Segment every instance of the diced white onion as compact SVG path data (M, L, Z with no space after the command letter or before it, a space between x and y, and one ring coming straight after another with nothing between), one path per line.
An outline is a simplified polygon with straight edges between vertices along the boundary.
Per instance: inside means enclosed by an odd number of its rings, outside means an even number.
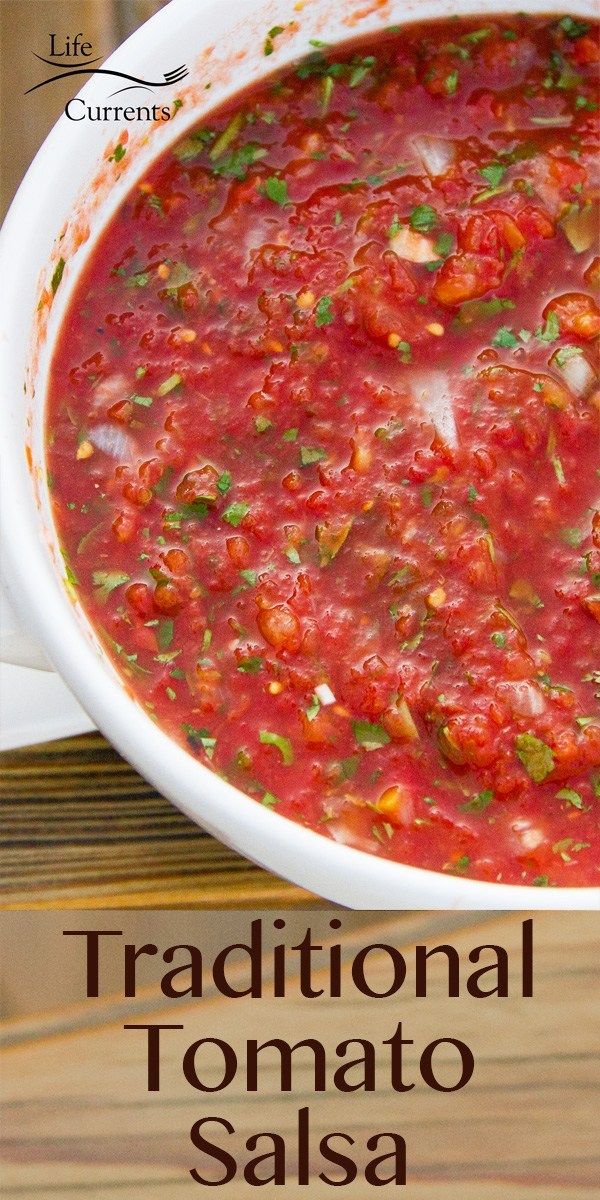
M426 135L421 135L412 139L412 145L419 156L427 173L430 177L435 178L445 174L454 161L455 155L455 144L451 141L434 136Z
M530 851L535 849L541 845L544 841L544 835L541 830L534 827L526 829L520 834L520 840L522 845L525 849Z
M329 821L322 828L327 831L330 835L337 843L345 845L368 852L373 852L373 842L369 839L348 828L342 821Z
M599 215L597 204L589 204L580 209L574 206L568 209L564 216L560 219L559 223L573 249L578 253L586 252L592 248L597 240Z
M530 122L541 127L552 128L566 128L572 125L573 119L571 115L565 114L559 114L551 116L531 116Z
M101 380L94 389L93 400L95 405L104 407L125 399L129 396L131 390L126 375L119 373L114 373Z
M498 689L504 699L510 706L513 713L519 716L528 717L538 716L545 711L546 703L543 695L535 685L527 680L512 682L507 682L500 685Z
M88 437L89 441L98 449L118 460L130 460L133 456L133 441L123 430L107 424L96 426L89 430Z
M390 239L390 247L400 258L417 263L424 263L436 261L439 256L435 253L433 241L424 235L411 229L407 226L402 226L398 232Z
M315 693L321 705L325 707L334 704L336 699L330 688L326 683L321 683L315 689Z
M445 372L438 370L413 375L412 380L415 397L434 426L440 438L450 447L455 450L458 446L458 435L454 412L449 379Z
M556 356L553 357L553 364L559 367L570 390L578 397L587 395L592 389L596 381L596 373L587 358L581 353L575 353L565 361L561 367L556 360Z

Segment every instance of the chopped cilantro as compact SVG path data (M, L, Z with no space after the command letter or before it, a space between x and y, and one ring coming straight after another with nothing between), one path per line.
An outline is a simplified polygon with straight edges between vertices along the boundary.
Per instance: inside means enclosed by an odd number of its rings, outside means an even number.
M208 730L203 728L199 729L189 724L183 724L182 728L188 739L193 744L200 744L206 753L208 758L212 759L216 745L216 738L211 736Z
M519 345L518 339L509 327L505 326L501 326L492 340L492 345L497 348L508 348L513 349Z
M438 216L434 208L427 204L422 204L415 207L410 213L409 220L411 227L415 230L421 232L428 232L436 226L438 221Z
M267 432L272 426L272 421L262 414L258 414L254 419L254 425L257 433L261 434Z
M540 340L546 342L551 342L557 339L560 335L560 326L555 312L551 311L545 321L544 326L539 328L536 332L536 337Z
M445 257L449 255L453 249L454 241L453 235L448 232L444 232L440 234L435 243L434 248L435 253L441 257Z
M315 448L302 446L300 449L300 464L304 467L317 463L323 460L327 457L327 453L325 449L316 447Z
M449 864L449 869L455 873L462 874L466 872L470 865L471 861L470 857L467 855L462 855L453 863Z
M232 477L229 471L224 471L219 477L216 484L218 490L223 496L230 490L232 483Z
M533 735L528 733L518 734L515 740L517 755L531 779L537 783L542 783L553 770L555 765L554 755L548 745Z
M160 197L153 193L147 197L147 202L151 208L152 208L161 215L164 215L163 203Z
M126 279L124 286L128 288L141 288L147 286L150 278L148 272L144 271L135 273Z
M354 755L343 759L339 763L339 774L342 779L350 779L355 777L359 764L359 755Z
M130 575L117 571L93 571L93 581L96 592L97 598L103 601L106 600L112 591L128 582L130 578Z
M263 668L263 659L257 656L253 656L238 663L237 669L241 672L251 674L258 674Z
M118 143L115 148L113 152L109 157L109 161L113 161L118 164L124 157L126 153L126 148L120 143Z
M223 513L221 518L233 527L238 527L242 522L250 510L250 506L243 502L233 502Z
M51 280L51 287L53 296L57 291L62 279L65 266L65 261L61 256L56 265Z
M589 31L589 23L582 21L578 21L567 15L560 19L557 24L559 29L564 33L567 38L573 40L583 36Z
M565 787L556 793L556 798L560 800L565 800L568 804L577 809L582 810L584 809L583 801L579 793L569 787Z
M285 27L277 25L272 28L267 35L264 45L264 55L268 56L272 55L274 48L274 39L284 32Z
M373 56L369 56L362 59L358 59L354 60L348 82L350 88L357 88L363 81L369 72L376 64L376 60Z
M575 105L576 109L590 111L596 111L598 107L597 103L590 99L582 95L577 95L575 98ZM572 186L576 189L576 184ZM581 188L581 184L579 184L579 189Z
M486 181L491 188L495 188L500 185L506 173L507 167L497 162L493 162L480 169L479 173Z
M213 166L213 172L220 176L242 180L246 178L250 166L267 155L267 150L256 143L249 142L215 162Z
M333 323L335 315L333 309L333 304L331 296L323 296L319 301L315 310L315 322L318 328L329 325Z
M65 570L65 575L67 583L72 587L76 587L79 586L79 580L70 563L67 553L64 549L61 549L61 554L63 559Z
M266 195L271 201L280 205L284 206L290 202L288 192L287 182L278 178L277 176L272 176L267 179L264 186L264 190Z
M158 645L161 651L168 650L173 641L174 631L174 623L171 618L159 620L156 634Z
M183 520L198 520L206 517L208 510L207 506L204 501L199 500L189 504L182 504L178 509L165 513L163 517L163 523L168 526L178 527Z
M355 739L366 751L372 751L386 745L390 742L390 738L386 731L381 725L372 723L362 720L353 721L353 730Z
M491 35L491 29L487 28L479 28L462 36L462 41L472 44L477 44L487 38Z
M463 810L469 812L478 813L484 811L492 802L494 798L494 793L490 790L485 790L478 793L470 800L462 806Z

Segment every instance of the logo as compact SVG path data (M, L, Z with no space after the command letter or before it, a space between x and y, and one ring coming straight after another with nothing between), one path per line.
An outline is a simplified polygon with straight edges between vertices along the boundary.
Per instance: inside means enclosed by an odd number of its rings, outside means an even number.
M99 75L124 83L108 94L110 99L123 94L142 91L152 93L157 89L172 87L183 80L189 73L185 64L165 72L161 80L151 80L127 72L96 65L102 61L99 57L93 58L93 47L91 42L84 40L84 34L67 35L62 41L53 32L49 36L50 46L48 58L34 52L35 59L54 69L54 73L25 90L27 95L58 81L73 77ZM142 120L150 121L169 120L172 114L171 107L154 103L140 105L126 104L89 105L82 98L74 97L65 104L65 114L69 120L78 121L88 119L94 121L119 120L131 121Z

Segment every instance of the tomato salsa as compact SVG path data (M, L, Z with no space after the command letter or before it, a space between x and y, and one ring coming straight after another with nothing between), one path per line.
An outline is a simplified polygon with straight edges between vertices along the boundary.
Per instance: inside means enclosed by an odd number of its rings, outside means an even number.
M238 96L185 136L137 182L104 232L77 284L54 356L47 416L47 457L54 510L70 581L129 687L152 718L203 763L264 805L333 839L392 860L480 879L541 886L592 885L600 878L600 397L597 385L598 285L597 25L571 17L521 16L414 24L341 47L315 43L306 59ZM275 28L264 43L268 55L283 31ZM120 142L112 152L116 170L128 147Z

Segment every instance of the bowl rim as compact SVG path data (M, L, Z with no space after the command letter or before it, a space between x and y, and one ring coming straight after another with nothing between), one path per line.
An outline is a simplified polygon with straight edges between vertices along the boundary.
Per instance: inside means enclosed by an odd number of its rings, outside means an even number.
M539 888L458 877L386 859L340 843L262 806L209 769L163 731L139 705L80 632L65 591L39 534L19 513L18 495L21 487L14 455L5 454L0 475L1 510L10 516L3 523L2 570L16 609L44 646L57 669L98 726L125 757L188 817L253 861L323 898L350 908L381 909L421 908L458 909L600 909L600 887ZM0 300L0 375L2 389L10 376L11 326L18 317L14 246L23 243L24 218L37 211L42 216L49 155L64 159L63 129L66 118L61 117L39 150L10 207L0 237L0 270L5 281ZM160 38L173 17L191 13L190 0L170 0L169 4L131 35L106 61L112 66L139 41ZM10 444L11 433L6 413L9 399L5 395L0 406L0 427ZM481 0L480 12L505 13L506 4ZM212 0L192 0L196 13L206 9ZM546 12L545 6L528 0L532 11ZM589 6L580 0L572 8L589 12ZM84 254L78 273L88 259ZM87 94L90 83L79 94Z

